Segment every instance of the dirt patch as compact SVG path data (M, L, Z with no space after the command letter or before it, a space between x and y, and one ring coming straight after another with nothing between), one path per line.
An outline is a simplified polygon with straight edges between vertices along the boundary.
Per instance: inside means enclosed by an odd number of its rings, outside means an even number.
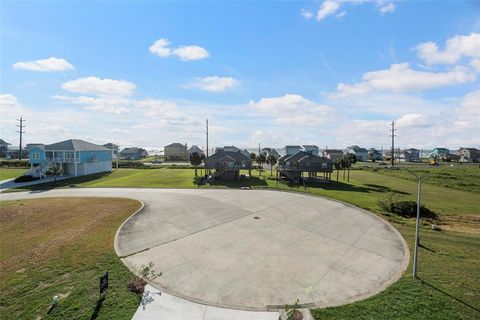
M467 216L444 216L441 220L438 225L442 230L446 230L466 233L480 235L480 215L469 215Z

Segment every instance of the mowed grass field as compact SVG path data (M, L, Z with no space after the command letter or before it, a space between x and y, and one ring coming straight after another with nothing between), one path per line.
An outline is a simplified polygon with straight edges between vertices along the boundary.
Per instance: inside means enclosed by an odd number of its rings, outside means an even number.
M440 226L440 231L431 229L431 221L423 221L421 229L421 245L419 257L419 275L422 280L413 280L411 276L411 263L408 270L399 281L383 292L369 299L344 306L332 308L312 310L315 319L480 319L480 274L477 269L480 264L480 192L473 192L437 185L434 180L425 179L422 192L422 203L438 214L439 220L434 222ZM218 182L213 185L198 188L224 187L233 188L244 186L251 186L255 188L275 188L286 191L303 192L338 199L380 214L378 200L393 192L403 199L416 200L417 182L413 179L366 170L351 170L350 175L350 182L343 180L341 171L339 182L310 184L305 186L291 186L273 179L267 170L260 176L254 169L252 179L229 183ZM75 179L61 183L65 186L73 183L78 187L196 188L193 169L163 169L120 169L108 174ZM398 229L407 241L413 255L414 227L414 220L393 215L382 215ZM34 188L52 188L48 184ZM336 181L336 172L331 176Z
M132 275L116 255L113 246L113 240L116 230L125 219L139 208L141 204L137 201L128 199L92 198L49 198L0 202L0 319L131 319L139 303L139 297L128 290L127 285ZM110 274L110 285L105 300L99 302L99 278L106 270ZM54 295L59 295L60 304L48 314L48 309Z
M28 169L0 168L0 181L4 180L18 177L24 174Z
M474 192L480 192L480 164L465 164L453 163L451 164L443 164L439 167L426 165L417 165L399 166L392 168L388 168L379 166L373 167L363 167L366 169L386 175L414 181L417 179L416 176L420 175L426 183L459 190Z

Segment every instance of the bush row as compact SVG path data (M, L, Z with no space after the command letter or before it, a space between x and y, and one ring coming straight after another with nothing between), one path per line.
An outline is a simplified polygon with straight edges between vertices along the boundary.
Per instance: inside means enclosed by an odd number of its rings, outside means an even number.
M0 167L9 168L29 168L30 166L29 161L27 160L1 160L0 163Z

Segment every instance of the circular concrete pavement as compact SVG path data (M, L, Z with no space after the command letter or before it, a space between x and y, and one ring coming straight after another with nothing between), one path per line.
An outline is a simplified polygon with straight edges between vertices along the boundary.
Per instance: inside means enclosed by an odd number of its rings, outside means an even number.
M355 207L323 198L293 193L255 190L138 190L127 195L144 201L145 208L127 220L116 233L116 252L130 268L138 270L140 266L153 262L155 271L163 273L151 282L154 287L179 297L204 304L229 308L249 310L268 310L279 309L298 300L300 305L307 307L321 307L343 304L374 295L398 279L408 263L409 255L405 242L396 229L375 215Z

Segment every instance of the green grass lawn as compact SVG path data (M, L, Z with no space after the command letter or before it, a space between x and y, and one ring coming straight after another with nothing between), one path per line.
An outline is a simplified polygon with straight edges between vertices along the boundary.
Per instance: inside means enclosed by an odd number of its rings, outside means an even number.
M139 303L139 296L130 292L126 287L132 275L116 255L113 248L113 238L119 225L141 205L138 201L126 199L92 198L51 198L0 202L0 319L131 319ZM98 302L99 278L105 271L109 271L110 283L106 299ZM49 315L47 311L54 295L60 296L60 303Z
M399 281L380 294L366 300L340 307L314 310L315 319L480 319L480 274L477 269L480 264L480 192L471 192L438 185L432 180L424 184L422 195L422 203L438 214L441 231L432 231L429 222L423 221L421 232L420 267L419 275L423 281L414 281L411 277L411 268L403 275ZM231 183L218 182L209 186L199 186L198 188L221 187L233 188L250 185L254 188L275 188L287 191L304 192L344 201L379 214L378 200L392 192L397 193L401 199L416 199L417 185L416 181L401 175L397 176L366 170L351 170L350 182L344 181L340 173L340 182L310 184L305 186L291 186L282 182L277 182L266 170L261 177L256 170L251 180L244 180ZM66 185L74 183L79 187L143 187L166 188L197 188L193 180L194 169L163 169L118 169L109 174L85 177L62 183ZM414 220L393 215L389 216L382 216L395 225L407 241L411 249L414 237ZM47 185L33 188L48 188L52 187ZM336 180L336 173L331 176Z
M408 180L415 181L416 179L415 175L421 175L425 183L454 189L480 193L480 168L478 164L456 164L443 164L439 167L424 165L414 165L390 168L382 167L362 167L362 169L369 170L390 176L397 177Z
M27 170L28 169L4 168L0 168L0 181L12 178L15 178L20 176L24 174Z
M412 278L412 257L410 265L405 274L395 283L379 294L365 300L343 306L311 310L315 320L332 319L443 319L447 320L456 319L480 319L480 274L477 269L480 264L480 236L450 232L439 232L426 229L422 229L420 234L421 246L419 251L418 280ZM410 249L411 257L413 255L414 227L410 224L394 224L406 240Z

